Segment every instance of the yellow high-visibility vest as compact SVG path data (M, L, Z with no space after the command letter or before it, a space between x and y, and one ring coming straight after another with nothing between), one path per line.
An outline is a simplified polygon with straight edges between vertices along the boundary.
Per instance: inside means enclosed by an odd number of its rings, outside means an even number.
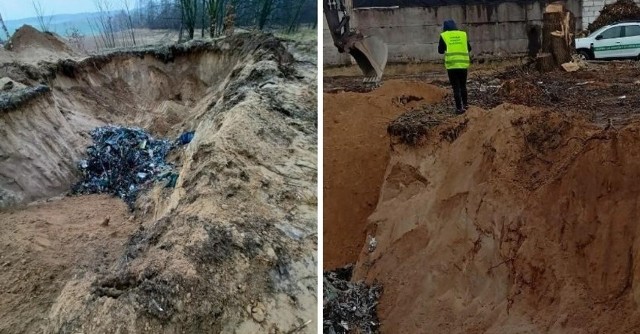
M457 30L448 31L442 32L441 36L446 45L445 58L445 66L447 70L452 69L467 69L470 65L470 60L468 46L468 41L466 32Z

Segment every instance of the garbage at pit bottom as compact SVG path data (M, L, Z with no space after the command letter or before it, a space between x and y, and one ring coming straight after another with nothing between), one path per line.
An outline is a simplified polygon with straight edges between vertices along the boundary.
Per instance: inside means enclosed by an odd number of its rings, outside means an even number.
M165 161L168 154L174 146L170 141L163 139L156 139L143 129L114 126L106 126L93 129L90 134L93 140L93 144L87 148L87 159L80 161L78 167L82 174L82 180L72 187L72 192L78 194L107 193L120 197L132 208L139 192L149 183L160 180L166 180L166 187L175 187L179 175L173 171L174 167ZM193 138L192 132L189 140Z
M179 137L175 142L176 145L185 145L190 143L193 139L195 135L195 131L189 131L182 133Z

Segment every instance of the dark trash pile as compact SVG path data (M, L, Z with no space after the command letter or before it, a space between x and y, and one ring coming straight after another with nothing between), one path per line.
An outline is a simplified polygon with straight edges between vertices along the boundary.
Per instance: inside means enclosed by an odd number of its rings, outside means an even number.
M610 4L604 6L596 20L588 26L588 30L592 32L607 25L626 20L640 20L640 7L632 0L618 0L617 2Z
M387 133L391 136L399 140L400 143L411 146L415 146L419 144L421 139L427 136L431 129L443 123L445 120L455 116L453 112L455 108L453 104L453 97L447 96L443 101L439 103L420 106L409 111L401 115L390 123L387 128Z
M82 173L82 180L73 187L72 192L78 194L108 193L121 198L132 208L136 200L138 193L145 185L158 180L167 180L167 187L174 187L178 176L173 170L173 166L165 162L168 153L174 146L170 141L154 138L145 131L138 128L128 128L116 126L106 126L92 130L90 134L93 140L93 144L87 148L88 159L80 161L79 168ZM175 144L182 144L187 141L177 140Z
M378 300L382 292L382 287L378 285L369 286L361 282L356 283L350 282L353 268L352 265L332 271L324 272L323 297L323 333L328 334L345 334L354 333L369 334L378 333L379 324L376 311Z

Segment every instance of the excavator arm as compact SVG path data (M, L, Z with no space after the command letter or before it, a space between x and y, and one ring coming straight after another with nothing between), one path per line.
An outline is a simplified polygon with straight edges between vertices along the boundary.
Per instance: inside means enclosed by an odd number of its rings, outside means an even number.
M350 17L347 13L343 0L323 0L323 9L330 31L334 44L340 53L349 53L354 59L364 74L365 78L364 82L379 82L382 77L387 60L388 52L386 44L376 37L372 36L364 36L360 33L351 31L350 26Z

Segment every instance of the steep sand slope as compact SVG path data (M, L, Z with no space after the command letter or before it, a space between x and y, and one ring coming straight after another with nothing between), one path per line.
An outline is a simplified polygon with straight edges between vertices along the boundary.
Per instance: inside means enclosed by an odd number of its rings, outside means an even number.
M324 181L324 269L330 269L355 262L365 239L364 232L367 218L373 211L377 202L384 171L389 158L389 137L386 130L388 122L410 108L439 101L444 96L444 90L422 82L401 80L390 80L384 82L381 87L367 93L344 92L324 94Z
M376 236L378 244L374 252L363 251L358 262L356 277L381 282L385 288L379 309L383 333L633 333L639 328L640 272L638 268L640 195L640 123L633 122L621 129L603 129L580 120L512 105L504 105L489 111L473 108L466 115L454 118L429 131L427 138L417 147L394 145L377 207L369 219L371 233Z

